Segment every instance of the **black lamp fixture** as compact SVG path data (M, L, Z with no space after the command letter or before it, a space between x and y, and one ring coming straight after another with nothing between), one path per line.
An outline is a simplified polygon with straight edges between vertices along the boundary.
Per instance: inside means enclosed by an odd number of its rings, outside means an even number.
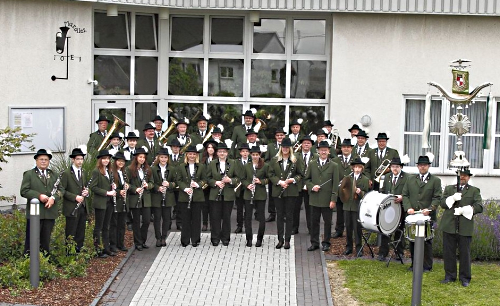
M56 32L56 53L61 55L64 51L66 46L66 60L67 66L66 77L62 78L57 77L54 75L51 76L51 80L54 81L57 79L61 79L68 80L69 64L69 38L67 34L70 28L65 26L64 27L60 27L60 32ZM68 46L65 45L68 41ZM61 56L62 59L65 56Z

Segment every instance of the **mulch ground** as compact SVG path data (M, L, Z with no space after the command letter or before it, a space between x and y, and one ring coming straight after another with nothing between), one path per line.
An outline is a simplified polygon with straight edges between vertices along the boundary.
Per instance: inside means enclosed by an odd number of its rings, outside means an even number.
M45 282L41 288L32 290L18 291L12 291L8 289L0 289L0 302L18 304L44 305L55 306L72 306L89 305L96 297L112 273L120 263L127 253L125 252L119 252L116 256L103 259L97 258L92 258L87 269L87 275L83 277L79 277L68 279L58 279ZM133 245L133 239L132 232L126 231L125 238L125 245L130 249Z

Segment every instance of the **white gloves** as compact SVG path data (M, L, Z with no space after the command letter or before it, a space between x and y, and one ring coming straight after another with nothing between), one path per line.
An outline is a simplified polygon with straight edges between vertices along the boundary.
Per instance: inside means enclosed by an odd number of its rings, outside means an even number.
M451 208L456 201L460 201L462 197L462 194L458 192L453 195L448 197L447 197L445 202L449 209L451 209Z
M455 209L454 215L458 216L461 215L470 220L472 219L473 215L473 208L471 205L469 205L465 206L456 208Z
M457 192L453 195L453 199L456 201L460 201L462 197L462 193L458 192Z

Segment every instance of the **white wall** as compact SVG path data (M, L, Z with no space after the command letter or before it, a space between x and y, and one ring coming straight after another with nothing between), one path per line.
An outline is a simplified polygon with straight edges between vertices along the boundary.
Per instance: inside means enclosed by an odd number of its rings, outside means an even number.
M92 75L91 39L92 35L92 8L90 3L59 1L43 1L3 0L0 4L0 31L1 35L0 52L0 106L0 125L3 129L8 123L8 106L66 106L66 151L79 144L86 143L91 126L91 86L86 83ZM2 166L4 170L0 174L0 179L3 187L0 191L2 195L18 194L18 201L25 202L19 195L22 173L34 165L33 154L12 157L7 164ZM58 80L54 82L49 78L53 75L64 77L66 73L66 62L52 59L55 53L55 36L65 21L73 22L77 27L86 29L86 33L78 34L71 28L68 33L71 38L69 53L82 58L81 62L75 61L69 63L69 80Z
M369 142L373 143L378 132L390 131L391 135L389 145L402 152L404 120L403 94L427 94L429 81L438 82L451 92L452 75L449 66L450 62L459 58L473 60L470 69L470 88L487 81L497 84L493 89L493 93L500 97L500 75L498 69L500 62L498 55L500 48L500 19L493 17L480 17L372 14L339 14L333 14L332 75L331 87L332 97L330 117L336 119L336 126L343 136L347 135L347 129L354 123L359 122L361 117L366 114L371 116L372 124L369 128L371 137ZM500 178L482 177L474 177L475 185L481 188L484 198L500 198L499 192L487 187L500 184ZM447 176L442 180L447 183L453 181L453 177ZM437 95L437 89L430 91ZM472 124L483 124L481 121Z

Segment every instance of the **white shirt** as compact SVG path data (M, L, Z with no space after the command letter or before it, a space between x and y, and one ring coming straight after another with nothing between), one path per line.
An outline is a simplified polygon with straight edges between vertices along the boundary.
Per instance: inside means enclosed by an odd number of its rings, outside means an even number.
M159 163L159 165L161 172L161 177L164 178L165 176L166 168L166 164L165 166L161 166Z
M226 164L225 160L223 163L221 160L220 165L220 169L222 173L224 173L226 168Z
M120 181L122 185L125 183L123 176L122 170L117 170L118 176L119 174Z
M140 180L143 180L144 178L144 173L141 167L140 169L139 167L138 171Z
M322 166L326 163L327 159L324 160L320 159L320 166Z
M194 174L195 169L195 165L190 163L188 166L189 168L189 172L191 176L194 176L195 172Z
M78 174L79 176L79 172L78 172L80 169L80 175L82 175L82 173L81 168L79 168L74 165L72 165L73 170L75 174L75 176L77 180L79 179Z

